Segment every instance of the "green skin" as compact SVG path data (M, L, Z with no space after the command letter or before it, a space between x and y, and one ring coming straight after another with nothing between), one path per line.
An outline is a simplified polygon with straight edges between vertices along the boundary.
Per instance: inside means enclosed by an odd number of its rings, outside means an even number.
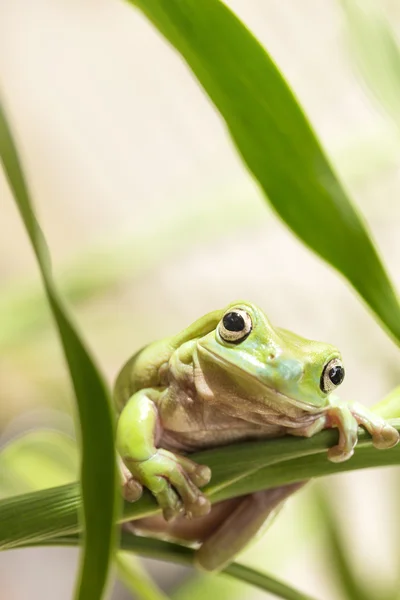
M338 349L328 344L311 341L283 329L273 327L261 309L251 303L242 301L206 315L177 335L151 344L132 357L121 370L115 386L114 398L119 414L117 430L117 449L122 460L123 492L127 500L134 501L140 497L144 485L155 495L165 517L146 521L144 526L155 531L202 542L197 558L198 565L208 570L218 570L232 559L248 542L282 503L299 485L278 488L212 507L200 489L210 481L211 473L209 467L195 463L184 455L197 450L244 440L290 435L310 437L325 428L338 427L339 443L328 451L328 458L336 463L352 457L357 440L357 426L362 424L371 435L376 448L390 448L399 441L399 433L385 421L359 404L343 402L332 393L333 382L321 383L325 367L333 360L340 365L341 359ZM222 319L227 313L240 310L246 317L251 329L242 339L227 341ZM187 534L182 525L188 517L203 525Z

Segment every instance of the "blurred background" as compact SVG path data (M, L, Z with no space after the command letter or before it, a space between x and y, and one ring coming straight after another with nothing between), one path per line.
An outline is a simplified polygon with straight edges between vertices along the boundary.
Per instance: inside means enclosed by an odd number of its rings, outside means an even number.
M115 0L0 0L0 87L34 196L37 212L50 247L55 274L86 339L111 385L121 363L144 344L182 329L200 315L242 297L260 304L273 322L307 336L336 344L343 352L347 376L340 395L372 405L400 382L398 351L343 279L302 246L273 214L235 152L222 121L178 55L134 8ZM396 286L400 290L400 139L398 128L363 83L350 48L348 26L339 0L228 0L228 4L267 48L294 90L347 189L365 217ZM4 447L24 432L45 427L72 436L74 403L58 343L43 297L35 262L3 173L0 172L0 444ZM399 477L392 468L339 475L323 482L341 519L337 522L361 578L395 578L400 561L398 500ZM247 550L240 560L292 583L296 587L325 600L342 599L325 553L323 519L317 510L312 486L289 502L268 535ZM78 553L72 549L43 548L0 553L1 596L10 600L71 598ZM152 561L144 562L161 587L175 598L212 596L253 599L267 595L222 577L193 576L191 571ZM379 0L394 30L400 29L400 4L394 0ZM23 461L18 467L27 480L38 477L34 450L31 464ZM12 475L3 464L0 496L13 489ZM123 600L132 596L117 582L112 600Z

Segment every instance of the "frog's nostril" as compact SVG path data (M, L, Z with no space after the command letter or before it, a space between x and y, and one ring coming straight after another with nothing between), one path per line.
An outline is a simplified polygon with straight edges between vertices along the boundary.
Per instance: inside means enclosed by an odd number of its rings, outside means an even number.
M275 359L276 356L275 353L271 352L268 356L268 359L271 360Z

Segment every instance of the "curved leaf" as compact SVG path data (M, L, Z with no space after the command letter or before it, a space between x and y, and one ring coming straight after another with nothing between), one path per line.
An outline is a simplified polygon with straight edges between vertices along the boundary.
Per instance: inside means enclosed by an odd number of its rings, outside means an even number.
M114 519L116 504L116 463L114 449L113 421L108 392L100 374L69 316L52 280L48 250L41 230L37 222L14 142L3 111L0 104L0 154L9 183L36 256L48 300L60 337L77 401L81 431L82 456L81 477L85 531L85 547L81 563L80 582L77 588L76 597L85 600L98 600L102 595L107 578L114 538Z
M78 471L78 453L75 440L60 431L48 429L31 431L9 441L0 451L0 498L67 484L76 480Z
M377 598L376 591L370 589L370 583L363 582L361 578L357 576L346 541L343 537L340 530L340 524L335 511L329 498L326 492L319 485L318 489L314 487L312 500L319 515L319 526L322 530L324 538L323 548L322 550L327 556L327 563L334 575L339 588L342 592L343 596L347 600L373 600ZM381 587L382 599L386 597Z
M140 536L135 536L129 533L123 532L121 536L120 547L123 550L130 551L141 555L150 558L175 562L189 565L193 563L194 552L192 549L176 544ZM233 563L221 570L221 574L228 575L251 585L259 588L285 600L313 600L311 597L300 592L280 581L273 578L266 574L254 570L238 563ZM49 541L49 545L76 545L79 541L78 536L68 536L61 538L55 538Z
M378 3L374 0L340 0L346 17L349 35L348 42L361 73L369 89L381 105L394 120L398 127L400 127L400 48L396 36Z
M224 4L216 0L127 0L142 11L183 57L223 117L240 154L279 215L302 241L345 276L378 317L395 339L400 344L400 308L399 301L362 220L354 208L329 163L314 133L289 87L268 54L252 35Z
M162 592L148 575L145 570L136 558L125 552L118 552L115 559L117 571L119 578L124 584L127 589L139 600L168 600L168 596Z
M338 433L334 430L326 430L309 439L285 437L280 440L265 440L236 444L194 454L193 459L202 464L209 464L219 482L210 492L210 499L214 503L223 499L234 497L292 482L358 469L394 465L400 465L400 444L389 450L377 450L372 445L370 436L363 430L359 430L359 441L354 456L349 460L342 463L332 463L327 458L326 449L338 442ZM64 486L0 500L0 550L47 541L56 536L79 532L78 513L80 502L80 489L75 483ZM121 521L127 521L151 515L159 510L155 499L146 490L141 499L132 504L126 504ZM230 472L224 477L223 466L227 464L227 454L230 463L237 464L237 473ZM400 431L400 419L394 423ZM279 463L278 449L283 455Z

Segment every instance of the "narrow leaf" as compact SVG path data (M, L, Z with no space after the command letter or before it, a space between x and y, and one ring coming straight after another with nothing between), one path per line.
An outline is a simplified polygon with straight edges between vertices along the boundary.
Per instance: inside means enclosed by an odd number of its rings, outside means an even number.
M174 562L191 565L193 563L194 553L192 549L176 544L154 539L138 536L123 532L121 537L120 546L122 550L130 551L149 558ZM311 597L300 592L291 587L286 584L267 575L240 564L233 563L221 571L221 574L228 575L270 593L279 598L286 600L313 600ZM69 536L62 538L55 538L49 541L49 545L77 545L80 539L76 536Z
M400 129L400 47L394 31L387 20L376 0L340 0L346 17L348 34L348 44L365 82L369 90L378 101L381 106L394 120Z
M134 596L140 600L168 600L168 598L147 575L144 569L136 558L125 552L118 552L116 556L116 565L119 578L125 585L129 591L131 591Z
M75 481L78 473L78 454L75 440L61 432L52 430L37 430L26 433L11 441L0 450L0 498L53 487L63 485Z
M260 468L247 476L248 469L242 470L242 478L230 483L232 477L228 478L226 487L222 487L210 494L210 499L214 503L223 499L234 497L292 482L358 469L400 464L400 444L389 450L377 450L372 445L370 436L364 431L360 430L358 443L354 457L342 463L332 463L327 459L326 449L338 442L337 431L327 430L314 436L313 452L311 455L309 446L303 447L309 440L302 438L296 438L299 458L293 458L280 462L274 457L271 465ZM51 489L0 500L0 550L17 547L28 543L33 544L45 541L55 536L79 532L78 513L80 502L80 489L75 483ZM194 454L193 459L202 464L207 464L213 468L218 464L227 464L226 451L229 450L230 462L235 463L263 456L267 466L269 454L277 440L259 440L255 446L252 442L236 444L227 447ZM127 521L143 517L153 514L159 510L155 500L149 492L145 491L141 499L133 504L126 504L121 521ZM288 436L280 441L284 444L291 443L293 439ZM400 431L400 419L396 424Z
M213 502L254 492L263 489L267 489L281 485L298 482L312 478L330 475L350 471L383 466L400 465L400 445L388 450L377 450L370 444L364 444L359 442L359 446L352 458L344 462L335 464L328 460L325 452L299 457L269 465L236 481L232 484L221 489L211 496Z
M391 391L385 398L378 403L374 405L374 411L379 415L385 419L400 419L400 385Z
M3 111L0 105L0 154L10 186L33 248L39 267L48 301L56 323L77 400L81 433L82 456L81 477L84 522L85 526L84 546L80 574L80 582L77 588L76 598L82 600L100 600L106 584L114 537L114 517L116 505L116 467L114 444L113 422L108 392L100 374L69 316L57 291L52 278L48 250L41 230L34 214L32 203L12 136Z
M323 545L323 550L327 555L327 562L334 574L337 582L342 591L343 597L349 600L373 600L377 598L376 591L370 591L362 582L356 574L350 558L346 542L343 538L340 532L340 525L332 506L325 492L319 486L316 490L314 487L314 499L317 510L320 514L319 521L319 525L323 530L325 541Z
M362 220L353 206L331 167L316 137L292 92L268 54L252 35L224 4L217 0L128 0L140 9L183 57L221 114L240 154L279 215L302 241L345 276L371 308L394 338L400 343L400 308L399 301Z

